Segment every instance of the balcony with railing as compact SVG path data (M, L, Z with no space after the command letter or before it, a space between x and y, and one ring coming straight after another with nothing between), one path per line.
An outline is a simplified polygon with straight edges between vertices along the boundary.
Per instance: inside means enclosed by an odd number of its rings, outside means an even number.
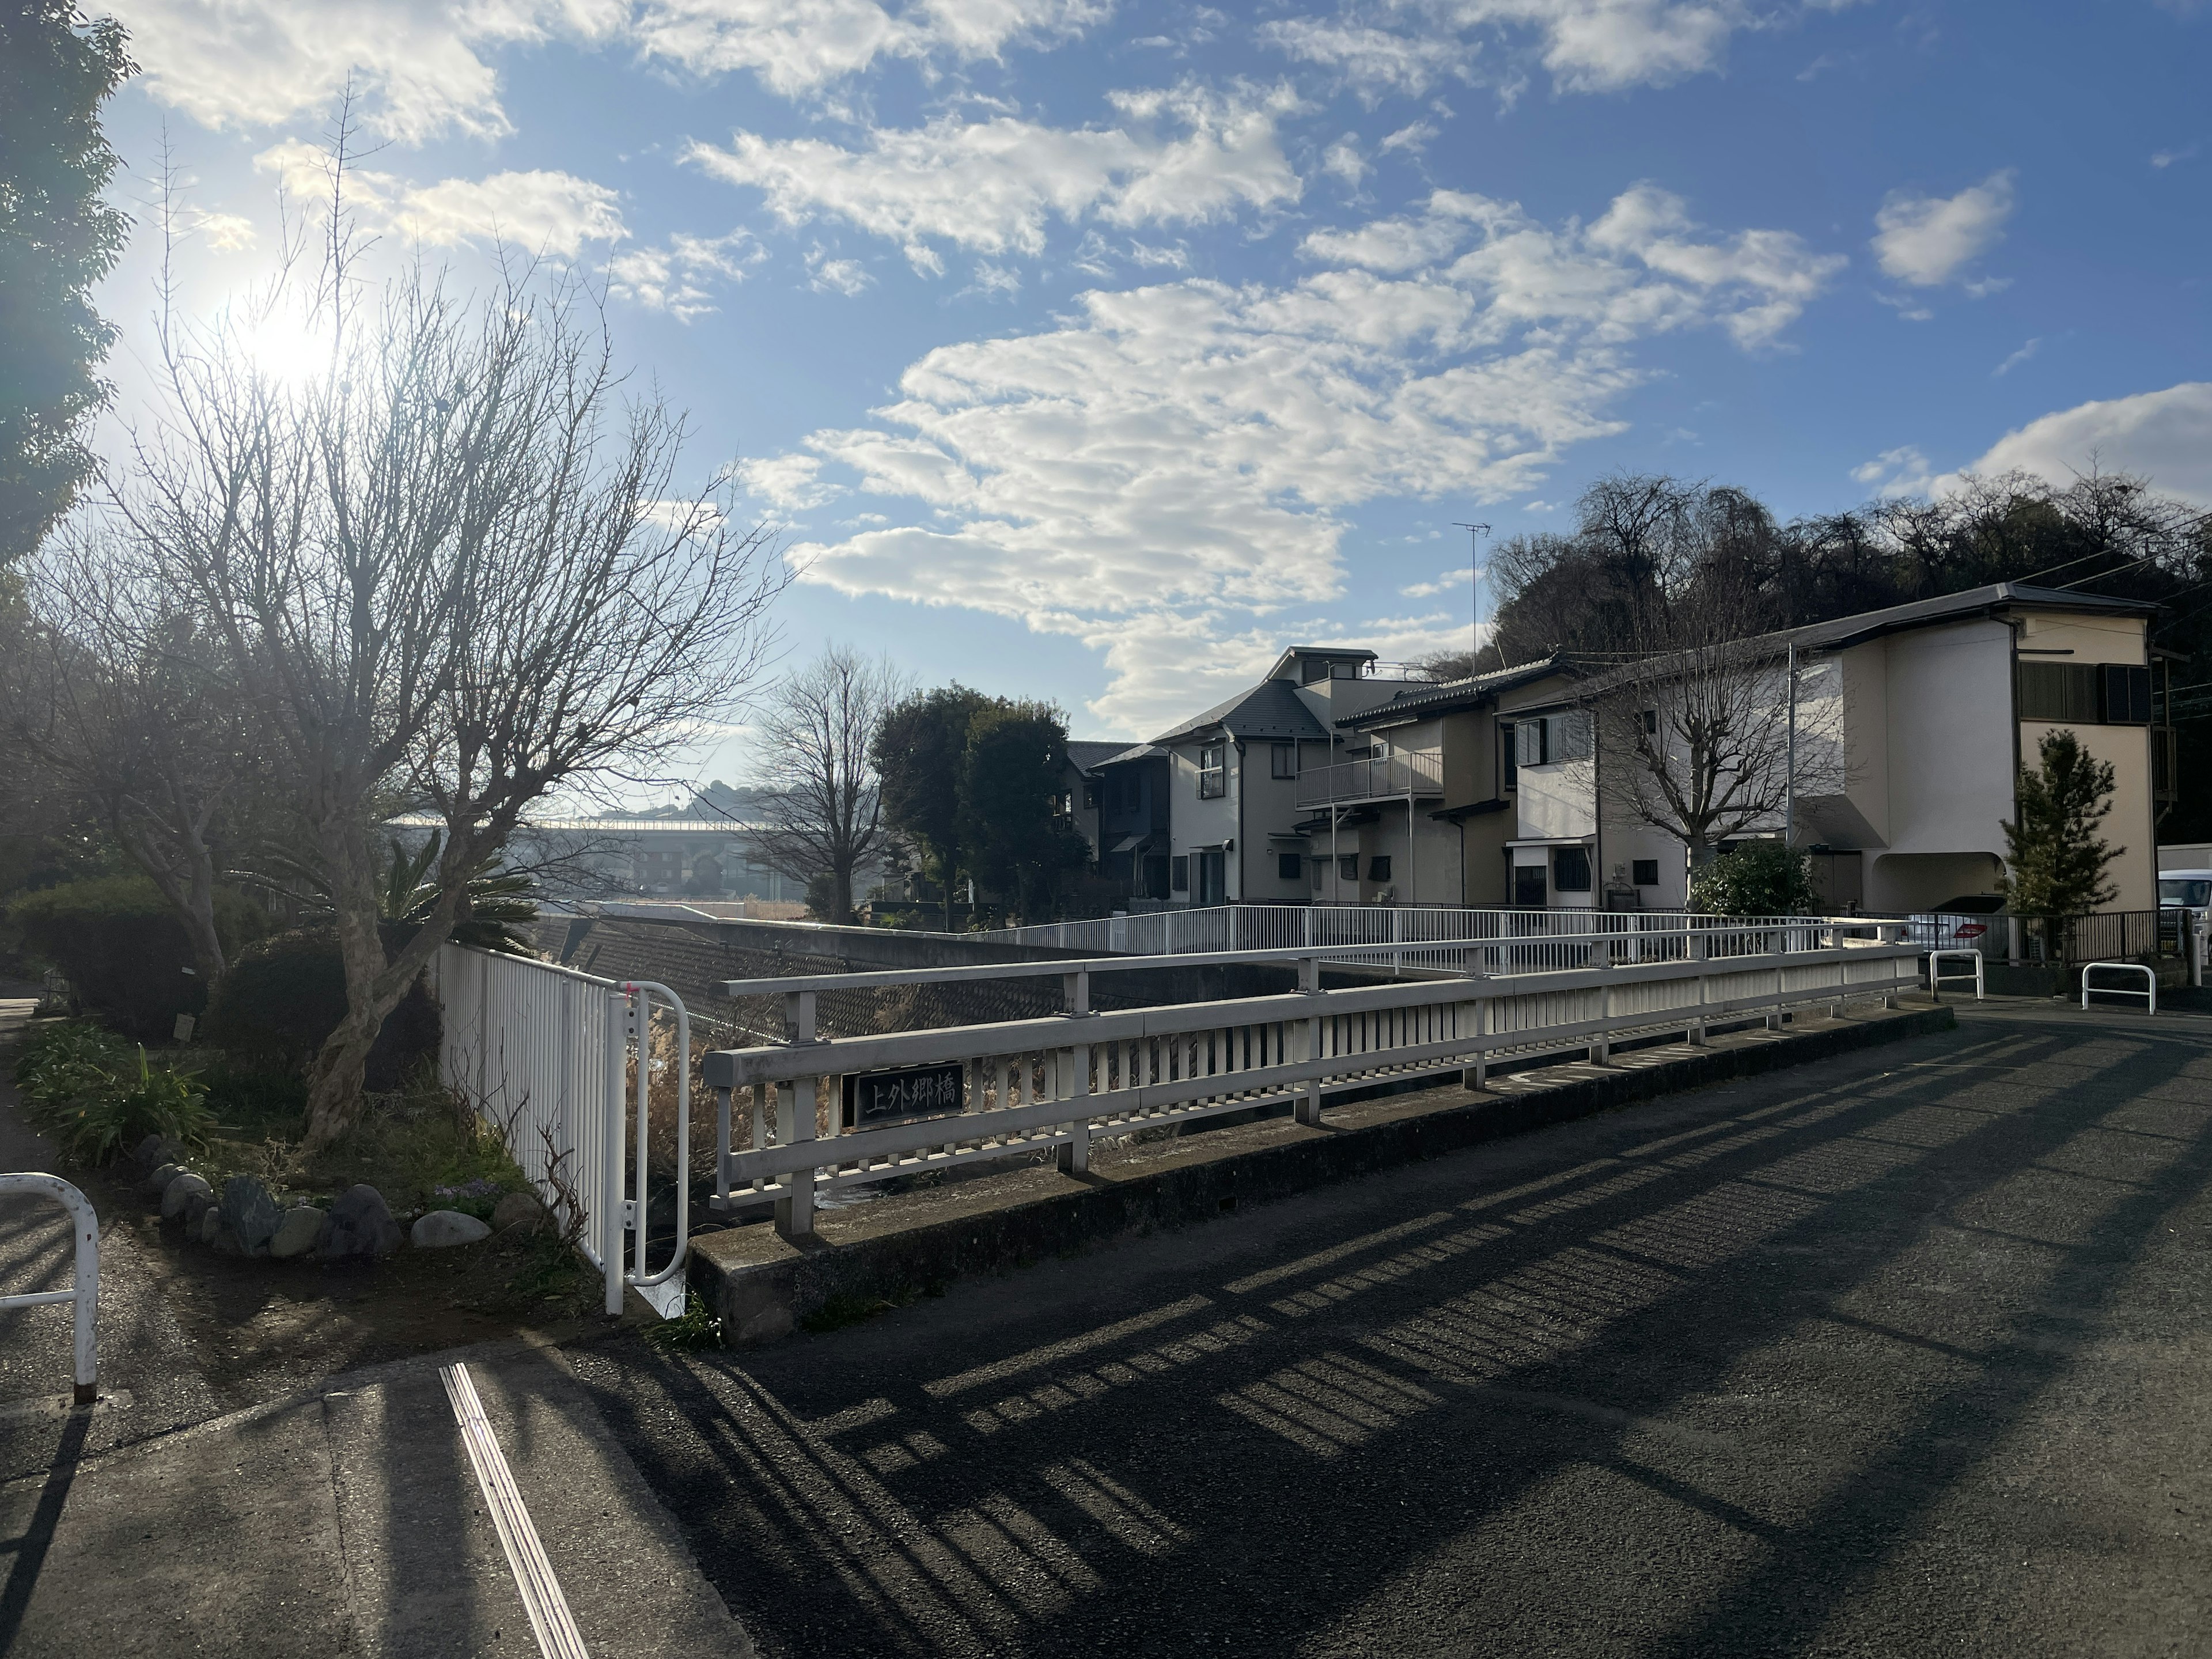
M1441 757L1435 755L1415 752L1394 754L1306 769L1297 778L1297 802L1301 807L1344 805L1413 796L1441 796L1443 793Z

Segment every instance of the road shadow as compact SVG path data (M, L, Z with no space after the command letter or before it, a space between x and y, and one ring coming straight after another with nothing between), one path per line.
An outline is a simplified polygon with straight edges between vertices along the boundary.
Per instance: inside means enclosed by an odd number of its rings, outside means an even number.
M999 1345L934 1337L927 1314L903 1316L904 1352L885 1333L799 1342L753 1357L665 1359L612 1345L578 1358L608 1419L681 1522L708 1576L770 1653L1390 1652L1782 1652L1807 1648L1924 1519L1953 1498L2067 1371L2165 1217L2212 1183L2212 1065L2203 1040L2165 1032L2026 1029L1913 1045L1928 1066L1875 1076L1879 1059L1755 1091L1774 1102L1500 1190L1455 1195L1440 1165L1400 1184L1407 1202L1316 1253L1311 1268L1150 1280L1159 1317L1022 1319ZM1471 1154L1452 1164L1471 1186L1485 1166Z

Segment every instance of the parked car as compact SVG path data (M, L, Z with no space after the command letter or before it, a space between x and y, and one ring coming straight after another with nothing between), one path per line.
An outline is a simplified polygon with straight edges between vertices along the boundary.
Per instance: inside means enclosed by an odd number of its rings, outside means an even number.
M1956 896L1928 911L1909 915L1910 939L1923 949L1985 949L1983 942L1994 925L1985 919L2002 912L2005 901L2000 894L1976 894Z

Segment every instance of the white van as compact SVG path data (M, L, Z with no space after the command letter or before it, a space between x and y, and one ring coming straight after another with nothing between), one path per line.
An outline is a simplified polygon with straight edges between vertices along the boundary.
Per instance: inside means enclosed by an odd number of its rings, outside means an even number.
M2161 908L2184 908L2199 909L2212 907L2212 868L2161 870L2159 880L2159 902Z

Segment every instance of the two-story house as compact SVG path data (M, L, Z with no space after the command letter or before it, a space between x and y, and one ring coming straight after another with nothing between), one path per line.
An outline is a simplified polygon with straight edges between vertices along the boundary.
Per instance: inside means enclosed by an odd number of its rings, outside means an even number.
M2109 870L2119 909L2151 909L2156 902L2155 819L2172 786L2171 730L2154 724L2148 603L2004 583L1761 636L1764 695L1779 708L1788 702L1795 663L1794 763L1785 809L1745 828L1746 836L1790 836L1812 852L1830 908L1906 913L1995 890L2005 859L2004 821L2017 821L2016 778L2049 731L2071 728L2093 756L2113 764L2116 787L2103 835L2122 851ZM1499 695L1494 721L1513 749L1513 833L1503 841L1511 902L1558 908L1678 908L1687 900L1688 858L1682 839L1624 812L1601 781L1605 768L1634 764L1600 739L1617 725L1592 715L1637 678L1619 672L1534 679Z
M1298 646L1285 651L1260 683L1152 740L1166 759L1170 843L1169 889L1175 901L1197 906L1239 902L1303 902L1335 895L1334 869L1316 865L1327 854L1307 830L1297 784L1302 773L1337 761L1347 741L1334 727L1340 717L1389 699L1411 682L1379 674L1376 653L1354 647Z
M1516 732L1496 717L1502 696L1573 684L1577 670L1563 659L1548 659L1457 681L1404 686L1385 702L1338 717L1345 758L1301 777L1298 792L1307 829L1330 874L1316 896L1333 902L1493 906L1513 902L1504 853L1518 832Z

